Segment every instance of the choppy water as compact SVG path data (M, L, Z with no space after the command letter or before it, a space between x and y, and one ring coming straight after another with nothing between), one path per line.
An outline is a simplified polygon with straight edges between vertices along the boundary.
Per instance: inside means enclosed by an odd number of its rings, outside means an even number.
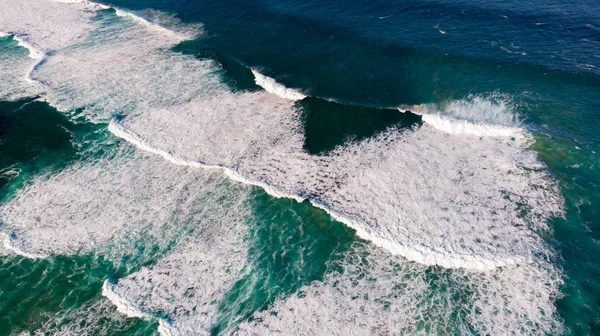
M0 334L78 334L246 335L283 334L313 335L472 334L595 334L600 332L599 210L600 6L593 1L562 2L396 1L136 1L121 0L101 4L84 1L4 0L0 5L0 239Z

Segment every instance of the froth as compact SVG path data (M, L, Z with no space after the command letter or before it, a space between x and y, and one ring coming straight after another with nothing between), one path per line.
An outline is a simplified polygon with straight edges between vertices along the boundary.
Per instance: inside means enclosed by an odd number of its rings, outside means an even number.
M171 105L205 95L219 86L219 67L212 61L198 61L191 57L167 51L178 42L160 32L141 26L132 20L125 20L107 12L102 14L97 21L103 27L81 43L74 44L70 48L57 51L35 70L31 77L41 82L47 87L49 100L61 110L72 110L83 107L90 118L97 121L108 121L116 114L140 113L149 109Z
M129 255L131 260L146 260L166 249L183 234L195 227L197 218L221 196L215 190L224 186L222 180L204 171L193 171L184 167L175 167L160 158L133 153L131 148L125 148L104 158L82 161L56 174L37 178L29 185L17 192L16 197L0 208L0 216L3 223L2 232L10 238L10 244L23 253L34 255L68 255L94 252L101 253L118 261L122 256ZM140 252L135 246L141 242L147 247Z
M252 320L240 325L237 335L267 335L287 333L292 330L298 335L360 335L417 334L421 335L440 334L512 334L560 334L561 328L553 303L561 283L558 273L547 264L497 269L489 272L472 273L461 270L444 270L427 268L357 242L341 261L332 262L330 273L324 279L302 288L294 295L273 305L270 309L255 313Z
M0 14L0 31L21 37L36 48L44 53L65 47L83 39L94 26L90 19L95 15L94 11L102 9L95 5L85 2L69 4L59 3L49 0L4 0Z
M252 69L256 84L260 86L268 92L279 96L286 99L293 100L301 100L307 97L298 90L285 87L285 86L277 82L272 78L263 75L255 69Z
M132 317L157 318L160 322L159 332L164 335L183 335L207 333L215 322L220 301L236 280L240 278L247 259L245 242L246 228L246 217L250 215L245 210L244 197L239 198L239 194L233 193L225 197L223 205L216 206L199 220L197 229L193 232L171 252L151 266L145 267L114 284L105 283L103 294L116 304L120 311Z
M221 167L237 180L262 186L271 194L309 200L352 227L362 236L391 251L423 264L482 269L528 262L539 252L547 250L543 242L534 232L547 229L546 220L561 213L562 202L554 184L533 152L526 150L533 139L519 126L518 119L506 105L509 101L496 95L467 97L447 104L433 114L429 106L421 106L418 112L439 117L427 117L424 126L413 130L390 129L373 138L341 145L326 155L318 156L308 154L303 148L304 138L300 112L294 105L294 100L304 98L254 71L256 79L268 92L232 93L221 83L219 66L212 61L200 60L167 51L175 42L152 29L105 13L99 22L102 27L86 40L55 53L32 75L47 86L52 103L64 109L84 108L94 119L107 120L117 114L126 115L111 124L111 130L123 138L179 164L200 167ZM516 128L511 137L481 137L466 125L461 132L448 132L439 121L445 118L456 119L470 126Z
M547 230L546 221L549 217L560 214L562 203L554 185L533 152L527 151L531 138L523 131L516 132L514 138L455 136L426 125L416 130L390 130L377 137L339 147L326 156L312 156L303 150L303 137L298 111L281 99L261 93L230 94L224 93L193 102L125 118L118 123L118 136L128 134L144 144L143 148L170 154L178 164L200 163L224 168L239 180L263 186L276 196L286 195L300 200L307 199L357 230L358 234L389 250L424 264L484 269L517 263L528 263L535 251L545 250L543 242L533 231Z
M498 136L511 137L518 133L522 132L521 125L521 119L517 111L517 107L513 99L509 96L495 92L487 95L469 95L463 99L450 101L443 104L428 104L408 106L403 106L399 108L400 112L408 110L421 115L424 122L441 131L452 134L464 134L478 136Z
M202 32L202 25L182 25L179 19L173 16L154 10L147 10L141 13L135 13L115 7L116 15L129 18L140 24L158 32L163 35L172 39L176 42L180 42L185 40L197 38Z
M22 37L17 35L13 37L18 43L19 46L26 48L29 52L29 57L33 58L34 59L40 59L44 57L44 52L42 51L37 47L36 47L31 43L27 41L25 37Z

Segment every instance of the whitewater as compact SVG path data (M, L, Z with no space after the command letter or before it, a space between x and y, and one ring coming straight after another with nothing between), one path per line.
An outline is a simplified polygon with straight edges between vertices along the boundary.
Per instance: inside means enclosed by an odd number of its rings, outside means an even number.
M117 145L117 154L98 161L81 162L55 175L37 178L0 209L6 247L28 257L81 254L104 249L113 254L110 242L115 237L132 235L157 242L165 252L175 238L161 237L162 233L194 232L188 219L183 227L170 224L173 215L160 209L178 199L186 205L177 215L201 213L214 232L197 232L152 265L114 283L106 282L102 291L127 316L159 319L161 335L201 333L209 329L218 314L211 302L218 300L250 268L243 250L247 233L242 219L251 216L245 204L250 189L221 179L220 174L242 184L258 186L274 197L308 201L356 231L357 235L381 249L360 242L355 248L371 256L373 263L360 264L358 273L331 274L323 281L306 286L307 296L282 299L268 311L257 312L258 320L242 324L236 332L252 334L294 330L316 334L347 332L370 333L349 322L362 317L352 315L362 307L348 297L361 292L386 298L398 296L386 286L404 281L405 299L388 312L390 325L405 331L415 330L409 319L419 313L428 283L418 275L436 266L455 270L441 280L476 291L471 303L485 313L469 317L470 326L484 333L500 333L506 329L526 333L537 327L549 332L561 329L553 314L561 276L552 264L553 250L542 237L550 231L547 220L562 215L563 203L556 185L535 153L528 149L534 140L520 120L512 97L493 92L439 105L399 106L398 113L410 111L421 115L423 124L407 129L393 127L362 141L349 140L323 155L308 154L304 147L302 111L296 103L310 96L301 90L289 88L251 68L256 82L264 92L232 92L222 78L228 75L216 61L179 54L169 50L179 42L203 36L201 27L183 25L167 15L155 12L152 19L87 1L10 1L0 16L0 30L29 51L27 62L17 56L6 70L21 92L6 94L11 99L39 94L60 111L80 110L90 122L105 124L112 134L150 155L136 152L127 145ZM371 286L360 279L365 274L378 278L388 278L386 259L391 257L408 276ZM192 299L185 295L187 284L173 284L177 276L163 277L164 269L170 269L191 284L200 283L211 290ZM291 310L304 311L312 306L322 307L319 316L335 316L312 325L327 327L314 331L305 314L287 314ZM381 307L369 300L366 317L376 324ZM194 199L205 199L212 207L204 209ZM175 189L191 193L183 198ZM490 304L501 292L504 298ZM345 284L334 290L332 283ZM433 299L429 307L439 308ZM191 255L192 266L184 260ZM482 283L486 289L474 290Z

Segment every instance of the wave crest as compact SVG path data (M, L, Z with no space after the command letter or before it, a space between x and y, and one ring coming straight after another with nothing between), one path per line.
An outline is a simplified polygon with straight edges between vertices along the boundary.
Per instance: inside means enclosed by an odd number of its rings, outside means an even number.
M299 90L288 88L281 84L275 81L275 79L265 76L256 70L252 69L256 84L260 86L268 92L276 95L283 98L295 101L297 100L301 100L308 97L299 91Z

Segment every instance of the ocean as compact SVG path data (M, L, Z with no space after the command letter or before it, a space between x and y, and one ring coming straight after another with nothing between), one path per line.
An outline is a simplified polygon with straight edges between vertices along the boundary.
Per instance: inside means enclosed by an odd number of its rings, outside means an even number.
M81 0L1 0L0 9L0 335L600 335L600 3L593 0L564 1L396 0L355 1L235 0L115 0L101 3Z

